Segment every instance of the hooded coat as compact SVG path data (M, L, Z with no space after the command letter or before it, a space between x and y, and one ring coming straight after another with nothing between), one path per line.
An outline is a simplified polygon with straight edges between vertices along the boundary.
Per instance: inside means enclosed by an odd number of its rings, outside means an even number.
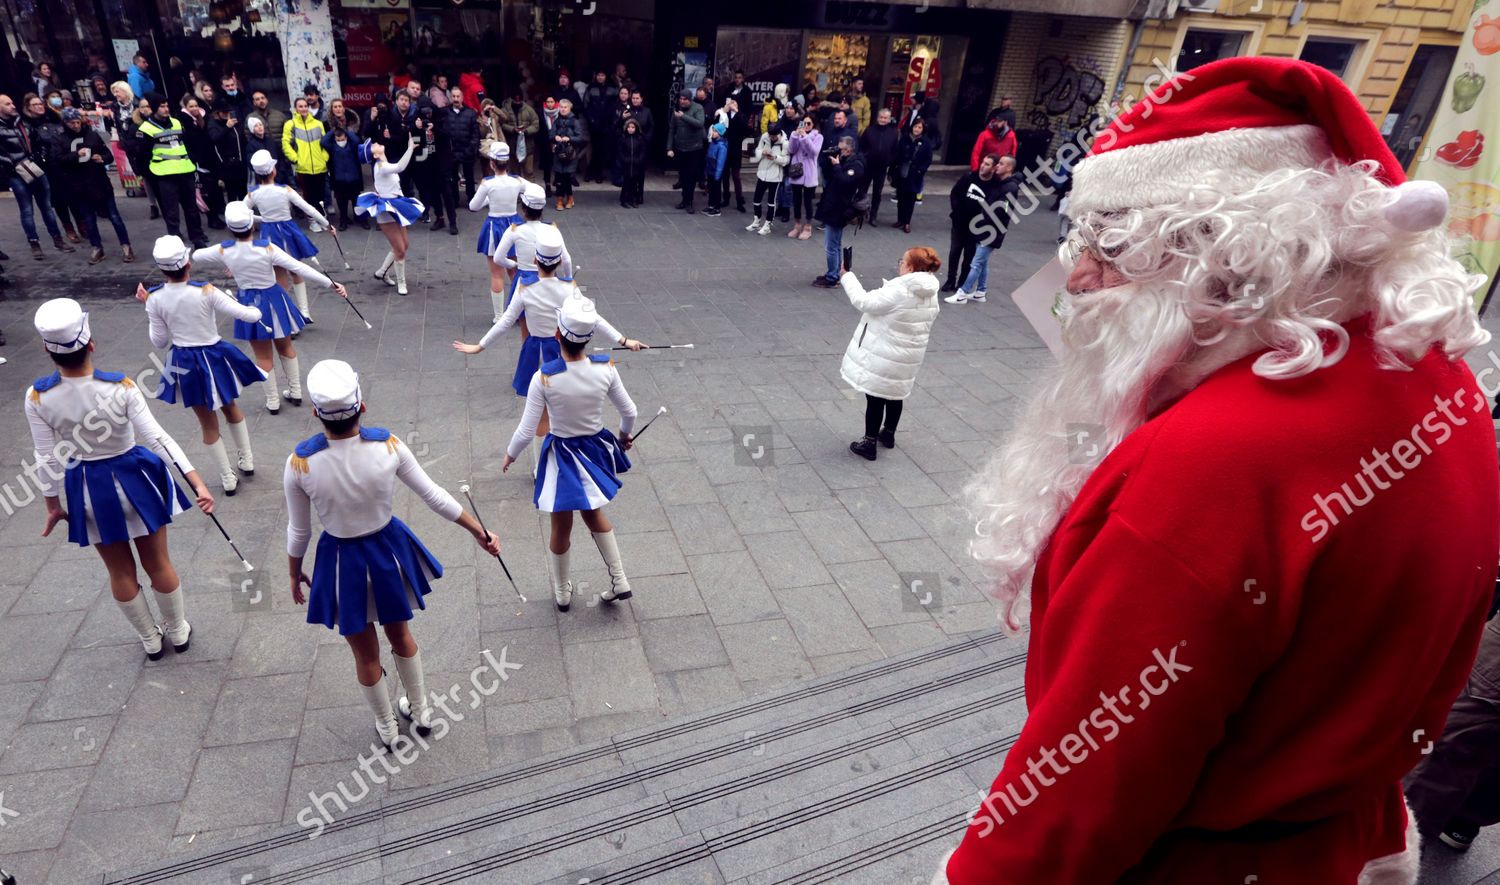
M866 291L853 273L843 273L840 281L851 304L863 314L846 350L841 369L841 377L856 390L867 395L892 400L903 400L911 394L917 373L924 359L932 326L939 312L939 281L933 273L915 271L886 282L876 290Z

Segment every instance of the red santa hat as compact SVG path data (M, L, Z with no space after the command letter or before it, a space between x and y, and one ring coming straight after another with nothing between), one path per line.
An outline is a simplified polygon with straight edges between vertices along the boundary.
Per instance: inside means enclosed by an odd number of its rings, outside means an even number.
M1286 58L1244 57L1213 62L1178 75L1113 120L1097 137L1088 156L1076 166L1069 206L1072 217L1176 202L1201 186L1228 193L1246 190L1268 174L1280 170L1318 167L1332 160L1347 164L1373 160L1376 178L1392 188L1392 200L1385 210L1386 221L1400 230L1417 231L1441 225L1447 210L1447 192L1434 182L1410 182L1356 95L1334 73L1308 63Z

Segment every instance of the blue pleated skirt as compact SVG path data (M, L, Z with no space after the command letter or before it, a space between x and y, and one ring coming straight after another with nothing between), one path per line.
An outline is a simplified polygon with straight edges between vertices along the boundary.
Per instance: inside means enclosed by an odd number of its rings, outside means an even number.
M556 337L528 335L521 348L513 381L513 388L518 396L526 396L533 377L542 364L561 357L561 349Z
M236 298L241 304L256 306L261 310L261 319L254 323L236 319L234 323L234 337L239 340L268 340L287 337L303 328L305 323L299 310L289 294L279 284L265 289L241 289Z
M535 479L534 502L539 511L556 512L598 509L612 500L622 486L617 475L627 472L631 465L626 453L621 447L616 437L606 428L595 434L581 437L562 438L547 434L540 448L540 468Z
M318 540L309 596L307 622L337 629L342 636L363 632L371 622L385 624L410 620L416 608L425 609L425 596L432 591L431 582L443 576L442 565L401 520L394 517L382 529L358 538L340 538L324 532Z
M519 217L515 215L496 216L488 215L479 230L476 247L476 251L488 257L492 257L495 249L505 232L510 226L518 221Z
M138 445L123 454L98 460L77 462L67 467L64 476L69 540L81 546L124 541L148 535L171 523L173 515L183 512L191 506L191 501L176 483L166 462L145 447Z
M216 410L235 401L245 386L265 380L266 376L253 360L232 344L221 340L213 344L201 346L172 346L170 360L170 370L164 377L156 398L168 403L180 402L186 407L205 406Z
M260 225L262 236L298 260L305 260L317 255L319 251L294 220L276 222L262 221Z
M423 215L425 208L421 202L413 198L404 196L392 197L382 197L372 191L360 194L356 201L355 213L373 216L378 223L394 220L399 222L403 227L412 225Z

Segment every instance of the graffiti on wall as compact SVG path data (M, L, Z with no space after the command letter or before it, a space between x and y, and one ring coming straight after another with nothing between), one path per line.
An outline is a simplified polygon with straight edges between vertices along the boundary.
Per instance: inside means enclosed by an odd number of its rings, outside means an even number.
M1087 119L1103 96L1105 85L1098 63L1092 59L1050 56L1039 61L1035 69L1035 87L1032 99L1033 108L1030 114L1031 124L1038 128L1051 128L1076 129Z

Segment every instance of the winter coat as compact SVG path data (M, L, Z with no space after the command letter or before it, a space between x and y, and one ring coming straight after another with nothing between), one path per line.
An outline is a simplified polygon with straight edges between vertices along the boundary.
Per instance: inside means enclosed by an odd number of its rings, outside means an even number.
M568 137L573 148L572 156L565 161L556 152L563 146L554 140L552 146L554 157L554 171L561 174L572 174L577 171L579 155L589 140L587 128L575 113L566 117L559 115L552 133L553 138Z
M440 110L434 114L434 122L440 136L445 140L451 157L460 160L472 159L477 153L480 139L480 133L477 113L459 104L456 110L451 107Z
M326 131L322 122L310 114L305 119L300 115L294 115L284 126L281 135L283 153L293 164L295 171L300 174L317 175L327 171L327 155L320 143Z
M8 180L13 173L15 166L30 155L26 148L29 132L23 133L20 114L10 118L0 117L0 179Z
M654 132L654 118L650 109L644 106L637 108L631 107L631 119L636 120L638 128L648 145L651 143ZM621 125L623 131L623 117Z
M459 86L462 91L465 106L478 112L485 94L485 87L482 79L478 74L466 72L459 77Z
M839 227L847 225L854 217L864 215L853 207L857 195L868 184L864 160L857 154L841 157L838 165L829 164L824 190L815 213L815 219L829 226Z
M611 125L614 106L617 104L617 90L607 84L601 85L591 83L585 91L583 116L587 121L593 138L602 138Z
M924 359L932 326L939 312L939 281L934 274L916 271L886 282L876 290L866 291L853 273L844 273L839 279L851 304L863 314L847 348L841 365L841 377L858 392L884 399L903 400L911 394L918 371Z
M887 167L893 162L900 136L897 125L892 123L883 126L878 123L863 130L859 140L860 153L864 155L868 164L872 166Z
M1017 148L1017 138L1013 130L1007 129L1004 135L998 137L987 127L978 137L971 152L971 160L970 165L971 171L977 171L984 156L992 154L1015 157Z
M219 161L206 120L196 119L183 112L175 115L182 125L182 141L187 150L189 157L199 169L216 175L219 167Z
M1010 220L1009 212L1003 206L1004 201L1019 190L1019 179L1015 176L1002 179L998 174L986 181L975 171L961 177L950 191L950 215L955 233L965 240L992 246L998 245L1003 239L1004 232L996 226L1002 224L1008 227Z
M669 120L669 134L667 144L669 149L678 152L689 152L703 149L705 136L705 122L704 109L695 101L690 101L687 109L674 108ZM682 110L682 116L677 115L677 110Z
M933 157L933 147L925 134L914 141L909 134L903 133L897 146L896 155L890 167L890 180L894 186L912 193L921 193L923 189L925 174L931 164Z
M210 119L207 124L208 134L218 161L217 171L221 177L241 179L247 175L249 153L246 152L246 139L248 135L244 120L238 120L235 126L230 127L227 122L216 119Z
M727 156L727 149L723 138L711 139L706 150L704 176L707 181L719 181L722 177Z
M816 188L820 181L818 159L824 143L823 136L815 130L805 136L800 129L791 135L789 142L790 163L801 163L803 174L799 177L787 177L790 184Z
M352 136L348 137L343 148L337 144L336 132L329 132L323 137L322 146L329 156L329 166L334 182L363 182L363 172L358 154L359 141Z
M621 174L627 178L636 177L645 174L649 141L638 131L633 134L622 131L617 143L617 161L620 167Z
M870 98L865 94L861 94L849 101L855 119L858 132L862 135L871 124L873 119Z
M779 140L772 145L769 134L762 134L751 159L757 162L757 180L769 182L781 182L785 176L785 169L790 161L785 139Z
M535 109L527 102L515 103L513 99L506 99L499 107L499 117L501 132L508 144L513 158L521 156L521 146L517 139L525 138L525 153L528 158L536 153L536 137L541 127L540 117Z
M764 133L777 124L782 116L784 105L773 97L767 99L762 108L760 123L760 131Z
M112 184L105 166L113 161L110 148L92 126L86 125L77 133L65 130L66 149L56 164L61 173L56 179L67 196L89 196L99 199L112 194ZM92 152L88 161L80 161L78 154L79 148L87 148Z

